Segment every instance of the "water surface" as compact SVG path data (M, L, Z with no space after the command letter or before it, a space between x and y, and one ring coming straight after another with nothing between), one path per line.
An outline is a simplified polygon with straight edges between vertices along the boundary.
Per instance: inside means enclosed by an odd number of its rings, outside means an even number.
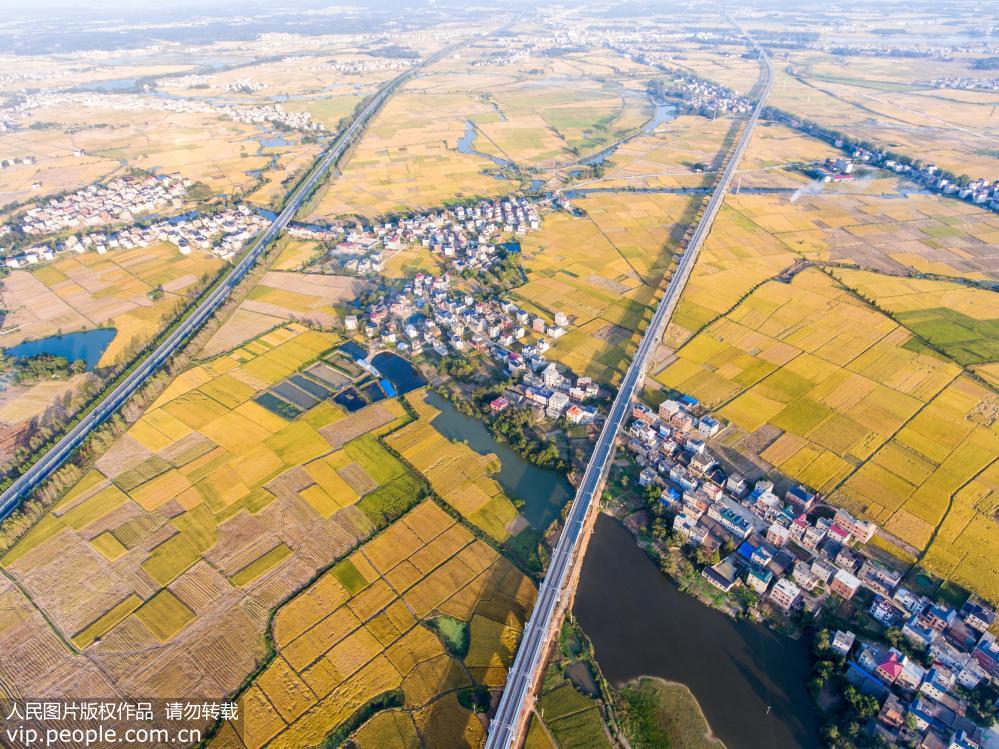
M67 334L48 337L32 341L26 341L5 350L5 355L11 357L23 357L27 358L47 354L63 357L70 361L83 360L86 364L87 371L93 371L107 347L115 337L117 332L115 328L100 328L92 330L75 332Z
M385 379L389 381L396 392L390 395L407 393L420 387L426 383L414 366L407 360L391 352L381 352L372 358L371 363Z
M680 591L637 546L631 533L615 520L603 514L598 519L584 562L573 611L594 646L597 661L609 682L617 687L644 674L686 684L697 699L713 731L731 749L819 749L819 718L806 686L810 669L809 643L780 636L762 625L735 621Z

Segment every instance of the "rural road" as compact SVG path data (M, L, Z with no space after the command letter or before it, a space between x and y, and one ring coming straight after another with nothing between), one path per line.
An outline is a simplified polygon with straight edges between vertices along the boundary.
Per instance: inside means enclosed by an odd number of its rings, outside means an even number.
M494 718L491 722L485 745L486 749L510 749L520 735L533 685L543 664L551 627L555 625L555 614L574 565L579 562L575 554L588 513L599 503L600 491L609 468L616 439L629 412L632 400L643 379L648 359L659 343L697 259L702 242L707 235L720 208L773 85L773 70L771 62L761 48L746 34L764 62L764 88L735 149L658 305L618 391L574 499L530 617L527 623Z
M312 168L308 175L289 195L285 207L220 283L209 293L177 328L83 418L0 495L0 521L9 516L24 498L55 471L82 443L90 432L109 418L209 319L228 297L231 292L254 266L270 243L277 237L308 197L313 189L350 146L355 135L359 133L395 89L422 68L454 50L459 44L437 52L388 82L354 118L350 125L336 136L330 147Z

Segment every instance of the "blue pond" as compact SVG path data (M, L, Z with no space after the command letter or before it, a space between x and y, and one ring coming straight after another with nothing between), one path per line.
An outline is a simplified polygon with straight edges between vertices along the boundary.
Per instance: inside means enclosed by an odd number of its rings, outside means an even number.
M382 352L373 357L372 364L382 376L382 389L390 396L407 393L425 384L424 380L410 362L391 352ZM384 386L390 384L392 391Z
M64 357L70 361L84 360L88 371L92 371L117 332L114 328L102 328L86 331L82 331L25 342L5 350L5 355L10 357L27 358L47 354Z
M344 407L350 412L352 412L364 407L367 403L358 393L353 387L344 390L335 396L333 400Z
M352 341L348 341L339 347L340 350L347 354L352 358L356 360L366 359L368 353L366 349L360 345Z
M457 149L460 153L467 154L476 155L490 160L494 163L504 168L514 166L512 161L476 150L473 145L477 132L473 123L470 120L466 122L466 129L462 138L457 141Z

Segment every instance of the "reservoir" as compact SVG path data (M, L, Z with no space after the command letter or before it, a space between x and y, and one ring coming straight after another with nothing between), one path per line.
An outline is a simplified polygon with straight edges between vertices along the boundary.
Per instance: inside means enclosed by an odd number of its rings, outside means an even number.
M85 361L87 371L92 371L117 333L115 328L100 328L44 338L32 341L26 341L5 350L5 355L10 357L25 358L46 354L63 357L71 362L78 360Z
M810 654L806 638L798 641L781 636L762 625L733 620L680 591L637 546L631 533L612 517L600 515L584 561L573 610L580 625L592 641L597 661L611 685L617 686L643 675L684 683L697 699L714 733L731 749L819 749L819 718L806 686L810 675Z
M441 411L431 422L438 431L452 441L461 441L480 454L494 453L499 459L501 464L500 471L493 477L510 497L524 500L524 506L519 510L534 529L544 531L559 514L562 508L574 494L573 488L560 473L533 465L521 457L510 448L494 439L484 424L475 418L461 413L446 399L434 392L428 392L425 401Z

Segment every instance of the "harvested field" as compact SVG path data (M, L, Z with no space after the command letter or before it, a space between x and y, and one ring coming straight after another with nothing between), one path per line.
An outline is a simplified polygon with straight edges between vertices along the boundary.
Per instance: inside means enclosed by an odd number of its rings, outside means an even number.
M535 589L514 567L467 531L430 500L422 502L313 583L280 609L273 622L278 655L239 700L247 718L241 726L234 726L247 746L297 747L314 744L341 725L367 701L378 695L402 688L406 707L418 709L417 720L425 731L431 719L434 731L461 741L446 746L476 746L482 737L481 728L470 733L472 713L448 702L446 723L438 724L441 694L472 683L456 660L445 651L439 639L409 612L431 613L438 604L445 607L472 579L486 579L484 588L504 598L505 604L484 595L471 602L474 620L493 623L477 630L504 633L477 638L476 662L489 662L494 678L488 683L500 685ZM386 581L398 567L410 564L405 558L426 550L446 533L456 540L425 573L417 573L413 584L401 594ZM392 713L377 713L358 733L358 741L388 740L387 747L406 746L411 730ZM475 573L460 559L464 556L482 560ZM502 616L501 624L485 616Z
M63 678L68 670L95 675L88 693L163 696L191 693L223 694L236 688L261 655L268 610L310 580L317 570L344 555L383 524L419 500L419 489L399 497L394 510L382 505L371 518L355 505L362 496L338 472L343 471L372 498L387 488L393 493L410 472L366 433L400 423L406 415L394 400L381 403L372 417L357 411L352 431L331 444L318 431L345 420L345 414L331 402L321 403L290 422L253 403L256 394L304 369L339 341L334 336L290 323L235 350L183 372L42 520L0 559L6 575L17 582L47 614L27 616L20 629L0 631L0 681L17 694L72 696L79 681ZM54 631L75 647L53 651L38 668L24 669L23 648L43 649ZM332 504L316 507L302 497L313 486L323 491ZM141 668L133 653L143 652Z

